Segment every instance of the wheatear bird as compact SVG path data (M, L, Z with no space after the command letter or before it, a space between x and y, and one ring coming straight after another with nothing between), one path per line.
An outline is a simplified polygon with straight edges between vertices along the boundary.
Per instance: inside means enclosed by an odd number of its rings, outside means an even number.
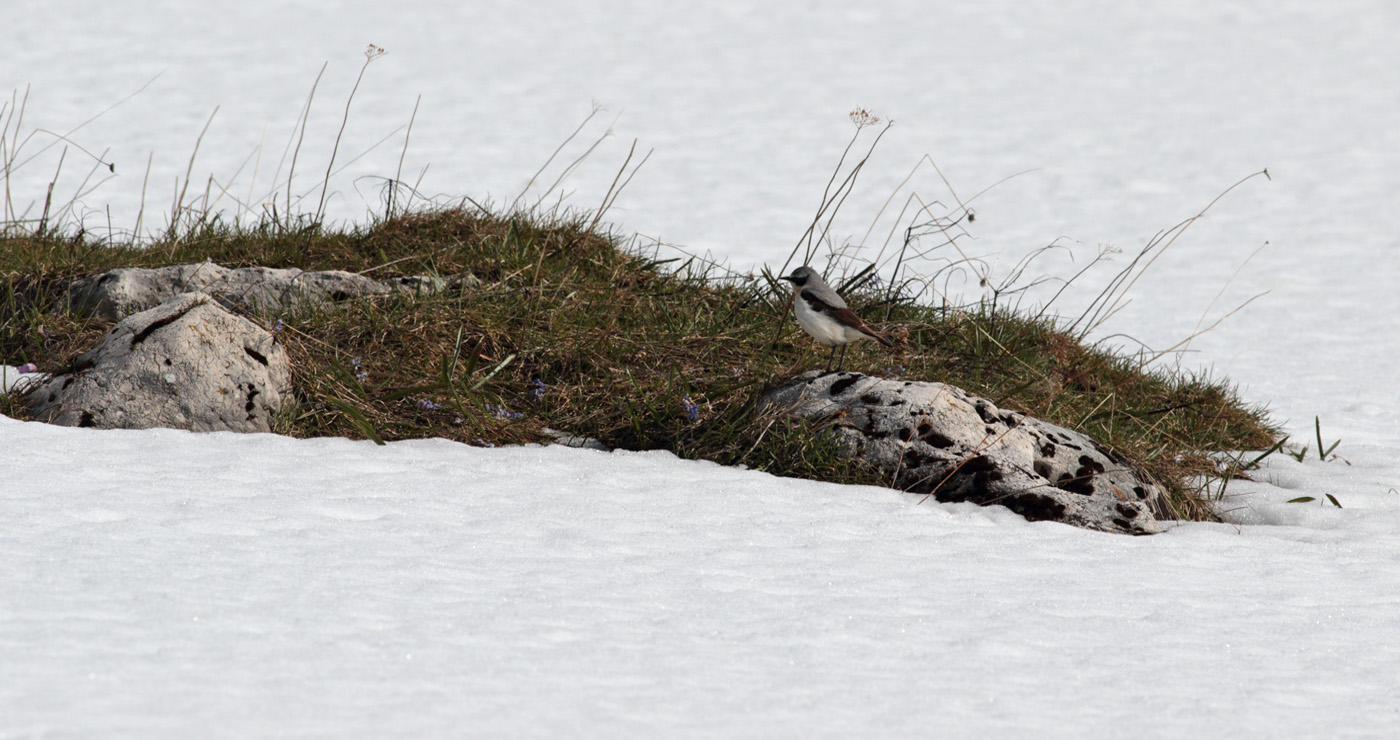
M890 343L872 330L853 312L835 290L824 281L818 272L807 266L802 266L794 270L791 275L780 278L794 284L797 294L794 300L796 318L801 327L818 342L832 347L827 364L828 371L835 356L837 346L841 346L841 357L837 364L838 370L843 363L847 344L864 339L873 339L886 347L891 347Z

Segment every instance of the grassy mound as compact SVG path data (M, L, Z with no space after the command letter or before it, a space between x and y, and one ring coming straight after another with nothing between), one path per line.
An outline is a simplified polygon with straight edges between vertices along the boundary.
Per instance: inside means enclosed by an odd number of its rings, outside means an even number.
M792 476L880 484L877 473L837 457L834 448L799 422L764 415L754 401L769 384L823 364L825 356L786 314L789 293L769 276L725 277L693 261L668 260L630 248L618 235L593 233L587 219L500 217L477 210L435 209L341 231L208 225L145 247L114 246L75 235L12 236L0 240L0 359L58 372L97 341L109 325L69 311L61 297L68 280L119 266L158 266L210 259L222 265L342 269L382 278L398 275L472 276L462 286L432 297L380 296L325 311L253 319L274 330L293 360L297 401L279 421L279 432L300 437L331 435L386 440L439 436L479 445L542 441L557 429L631 449L654 449ZM1201 480L1217 471L1218 451L1268 448L1278 436L1261 409L1244 404L1231 386L1213 378L1142 369L1138 360L1087 345L1047 317L1019 315L985 301L962 307L933 307L859 283L840 287L854 309L897 341L893 352L866 342L851 348L845 367L871 374L951 383L997 403L1091 435L1141 465L1169 489L1175 515L1185 519L1211 519ZM13 397L0 410L14 417L24 412Z

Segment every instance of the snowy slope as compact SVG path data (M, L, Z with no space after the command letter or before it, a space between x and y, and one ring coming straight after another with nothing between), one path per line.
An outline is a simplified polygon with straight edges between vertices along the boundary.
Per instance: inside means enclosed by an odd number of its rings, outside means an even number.
M0 646L6 665L0 688L0 725L7 737L294 736L810 736L1075 737L1173 736L1342 737L1393 726L1400 651L1389 638L1400 626L1400 575L1391 534L1400 522L1400 494L1371 501L1368 510L1291 506L1289 526L1180 526L1157 538L1132 538L1024 522L1004 511L941 505L885 490L800 482L651 454L529 448L486 450L433 441L390 444L173 432L95 432L0 420L0 446L16 461L0 499L4 574Z

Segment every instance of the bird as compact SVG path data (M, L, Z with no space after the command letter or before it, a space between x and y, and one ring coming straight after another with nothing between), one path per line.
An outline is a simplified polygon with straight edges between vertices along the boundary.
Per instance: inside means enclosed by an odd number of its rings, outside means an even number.
M871 329L852 311L838 293L826 283L817 271L808 266L802 266L780 279L793 283L796 294L794 301L796 318L800 326L818 342L832 347L826 368L830 370L837 346L841 346L841 356L837 364L838 371L844 362L846 344L865 339L873 339L888 348L893 345Z

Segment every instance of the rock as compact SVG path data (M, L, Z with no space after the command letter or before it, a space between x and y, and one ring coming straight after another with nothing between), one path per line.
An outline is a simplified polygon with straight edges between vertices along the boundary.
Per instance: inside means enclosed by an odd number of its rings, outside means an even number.
M611 452L614 448L595 438L575 435L547 427L541 429L542 434L551 438L551 444L563 446L607 452Z
M205 293L186 293L151 309L129 316L111 329L97 347L77 358L73 372L56 375L28 394L26 401L35 419L68 426L137 429L163 427L200 431L271 432L273 417L292 389L287 354L268 332L245 318L231 314Z
M452 281L430 276L400 277L381 282L353 273L338 270L309 272L296 269L277 269L264 267L226 268L211 262L155 268L121 268L75 280L68 288L68 297L75 307L110 321L116 321L130 314L149 309L182 293L197 291L212 295L222 302L257 313L276 314L291 312L308 305L322 305L351 298L398 293L431 295L445 289Z
M1089 529L1138 535L1163 531L1153 514L1163 500L1162 489L1119 455L1081 434L1023 414L999 410L994 404L947 384L880 379L849 372L826 373L808 372L767 393L767 402L803 419L828 422L839 444L852 456L859 456L890 475L897 489L930 494L939 501L1004 506L1032 521L1056 521Z

